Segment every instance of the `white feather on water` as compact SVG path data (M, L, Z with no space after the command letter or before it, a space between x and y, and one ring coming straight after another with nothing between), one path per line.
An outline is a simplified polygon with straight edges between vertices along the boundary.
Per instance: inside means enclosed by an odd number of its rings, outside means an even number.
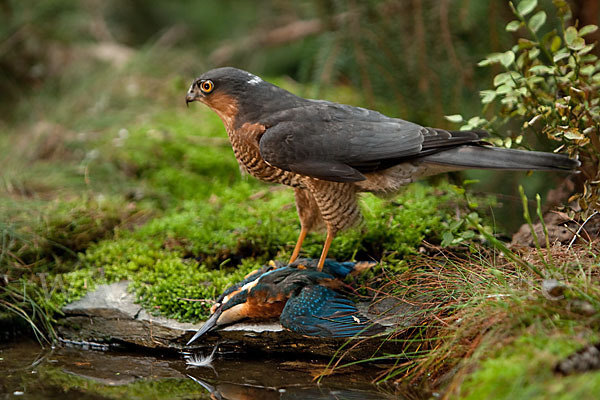
M218 347L219 343L217 343L210 354L206 357L199 353L193 354L195 353L183 353L184 358L188 367L204 367L213 368L212 363L214 360L214 356Z

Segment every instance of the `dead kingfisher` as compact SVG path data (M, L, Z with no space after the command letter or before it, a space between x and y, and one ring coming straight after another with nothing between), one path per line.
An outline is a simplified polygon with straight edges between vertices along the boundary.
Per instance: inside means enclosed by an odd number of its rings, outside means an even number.
M241 282L227 289L219 298L211 310L212 315L190 340L188 345L206 333L246 319L262 320L278 318L283 327L297 333L309 336L334 337L370 336L382 332L384 327L369 320L360 314L354 303L337 291L345 285L342 281L347 275L354 275L371 267L374 263L360 262L347 262L341 263L327 259L324 264L322 273L317 270L317 261L301 259L290 265L278 268L274 265L268 265L250 274Z

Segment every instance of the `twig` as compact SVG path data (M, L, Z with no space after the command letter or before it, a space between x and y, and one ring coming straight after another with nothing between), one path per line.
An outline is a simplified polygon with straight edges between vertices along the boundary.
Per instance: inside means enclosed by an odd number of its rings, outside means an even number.
M211 304L209 305L215 304L215 301L210 299L196 299L188 298L178 297L175 299L180 300L181 300L193 302L198 302L202 304Z
M295 21L283 26L267 31L261 31L243 39L238 39L226 42L211 54L209 58L216 65L228 64L236 53L251 51L258 48L265 47L271 47L281 45L321 33L330 27L328 24L320 19L316 18L315 19ZM347 18L348 13L343 13L336 16L332 19L334 28L340 22Z
M575 241L579 236L580 233L584 227L594 216L598 214L598 211L594 211L594 213L589 216L578 229L575 233L569 244L567 248L567 252L571 248Z

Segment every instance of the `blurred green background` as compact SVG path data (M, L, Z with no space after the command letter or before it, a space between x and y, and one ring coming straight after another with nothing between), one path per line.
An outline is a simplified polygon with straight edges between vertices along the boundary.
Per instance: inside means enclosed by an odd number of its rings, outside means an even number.
M479 113L479 90L485 87L494 71L475 66L484 55L510 47L514 40L503 28L512 17L507 0L436 0L342 1L324 0L294 1L274 0L205 2L193 1L124 0L120 1L80 0L1 0L0 5L0 84L3 106L2 119L14 118L14 104L49 86L58 92L71 90L82 64L102 63L107 72L128 62L135 53L158 47L179 52L159 60L150 60L146 67L164 79L179 73L185 81L217 65L233 65L265 76L288 76L297 81L316 85L311 94L318 95L320 86L344 84L360 92L366 105L375 106L379 100L389 113L429 125L443 124L442 115L458 112L469 115ZM598 3L594 0L572 0L574 15L583 25L598 22ZM554 12L550 0L541 1L551 16Z

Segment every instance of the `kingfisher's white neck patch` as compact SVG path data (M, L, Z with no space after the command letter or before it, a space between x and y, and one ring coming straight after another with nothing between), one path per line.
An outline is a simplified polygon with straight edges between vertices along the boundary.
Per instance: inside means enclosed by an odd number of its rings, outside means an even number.
M249 73L250 79L246 82L251 85L256 85L260 84L263 80L259 77Z

